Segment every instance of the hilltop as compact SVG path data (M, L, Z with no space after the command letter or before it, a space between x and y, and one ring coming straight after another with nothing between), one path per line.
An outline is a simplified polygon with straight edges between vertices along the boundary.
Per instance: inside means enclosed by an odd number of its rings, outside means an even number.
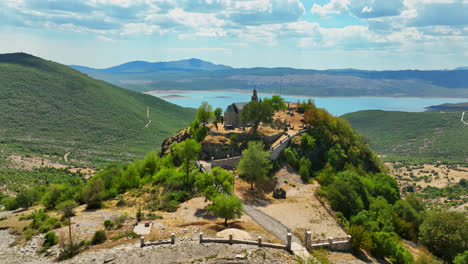
M14 153L57 156L62 157L69 152L68 158L73 160L91 162L95 164L117 160L132 160L150 151L159 149L162 140L187 124L195 115L194 109L183 108L154 97L124 89L92 78L67 66L22 53L0 55L0 138L0 150Z
M450 70L432 70L428 71L412 70L382 71L374 71L351 69L323 70L284 68L233 68L223 65L218 65L197 59L179 61L150 63L142 61L130 62L117 66L105 69L95 69L79 66L73 67L91 76L132 90L144 92L158 90L208 90L231 89L250 89L255 85L261 93L280 93L294 95L321 96L374 96L397 97L468 97L468 70L464 69Z
M125 63L120 65L103 69L95 69L88 67L73 65L69 66L81 71L97 71L111 73L147 73L163 71L205 71L228 70L233 68L223 65L219 65L209 62L194 58L190 59L182 60L177 61L161 62L134 61Z
M468 142L466 139L468 128L461 120L461 113L453 113L425 112L417 113L369 110L371 111L361 111L343 115L342 117L350 122L353 127L368 138L371 148L380 154L387 155L405 156L415 158L427 158L433 160L447 159L462 162L468 160Z
M426 111L452 111L450 112L468 111L468 102L464 102L462 103L452 103L454 104L449 103L438 105L426 107Z

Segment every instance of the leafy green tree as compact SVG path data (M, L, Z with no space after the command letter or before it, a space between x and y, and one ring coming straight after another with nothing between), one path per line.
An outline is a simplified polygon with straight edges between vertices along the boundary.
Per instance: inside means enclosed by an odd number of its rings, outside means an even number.
M307 183L309 181L311 166L312 165L310 160L304 157L302 157L300 161L300 165L299 174L301 177L303 181Z
M260 122L267 123L272 123L272 118L274 113L272 107L268 104L263 102L251 101L243 107L240 116L240 120L248 123L252 123L252 132L255 134L260 123Z
M398 187L397 182L393 177L384 174L378 173L379 174L375 174L372 178L373 188L373 196L382 196L389 202L387 203L393 204L398 200L400 199L399 191Z
M96 209L101 207L103 198L102 199L103 185L101 178L92 178L84 188L83 187L82 194L82 201L87 204L87 208L90 209Z
M316 140L308 134L306 133L304 133L301 137L301 145L304 150L310 150L314 148L315 146Z
M40 199L38 191L34 189L26 189L17 195L16 200L17 207L19 207L27 209Z
M243 215L243 210L242 201L234 195L220 194L213 199L212 205L208 206L208 210L215 214L217 216L225 219L225 225L227 228L227 221L231 219L239 218Z
M361 248L367 251L369 251L373 248L372 240L367 230L364 229L363 226L359 225L351 225L351 226L348 231L349 235L351 235L351 247L354 253L359 253Z
M272 98L264 98L263 102L267 104L276 112L282 110L286 110L287 108L284 98L283 98L278 95L273 95Z
M336 180L334 183L329 186L328 193L328 198L330 202L332 207L334 210L342 212L345 217L349 219L353 215L364 209L363 201L362 200L353 188L353 187L344 181L340 180Z
M213 113L214 113L215 118L218 123L221 123L222 114L223 110L219 107L215 109Z
M465 252L459 254L454 258L453 263L454 264L467 264L468 262L468 249L467 251L463 251Z
M240 175L245 177L247 181L251 183L251 188L253 191L253 182L257 183L263 181L267 179L267 173L271 170L272 166L269 152L263 150L263 143L256 141L250 141L248 144L248 148L242 152L242 157L237 167L237 169Z
M441 213L436 213L426 217L420 228L420 235L419 233L420 242L424 245L433 253L448 262L451 262L456 255L465 251L468 245L468 222L466 218L462 213L454 212L445 212Z
M61 212L62 212L62 215L68 219L69 232L70 250L70 257L74 256L73 255L73 248L74 248L73 244L72 235L71 222L71 218L74 214L74 210L77 206L77 204L73 201L68 200L70 201L65 201L57 205L57 209Z
M197 111L196 118L196 119L200 121L203 125L204 126L208 123L210 119L214 117L214 115L212 111L212 106L207 103L209 102L203 101Z
M187 193L191 191L190 180L190 168L194 160L198 159L200 151L201 151L201 144L195 140L193 139L188 139L180 143L175 146L176 155L177 155L179 159L183 161L183 167L184 167L186 171L185 184L187 189Z
M195 184L198 189L202 191L206 199L210 200L220 194L232 194L234 181L234 176L229 172L219 167L214 167L210 173L203 173L198 176Z

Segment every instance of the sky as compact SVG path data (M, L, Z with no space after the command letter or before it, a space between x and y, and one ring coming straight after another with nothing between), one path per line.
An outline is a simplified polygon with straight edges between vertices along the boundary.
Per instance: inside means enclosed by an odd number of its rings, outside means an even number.
M450 69L468 65L468 0L80 0L0 0L0 53L24 52L68 65L72 64L100 68L104 68L135 60L143 60L153 62L197 58L234 67L287 67L317 69L339 69L350 68L374 70L426 69Z

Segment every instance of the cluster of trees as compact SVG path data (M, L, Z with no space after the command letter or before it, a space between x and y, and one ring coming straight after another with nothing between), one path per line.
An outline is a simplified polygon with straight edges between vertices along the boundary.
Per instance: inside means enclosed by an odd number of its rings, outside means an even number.
M319 109L311 102L301 104L305 121L308 125L308 131L299 138L293 139L291 146L284 151L283 157L288 164L298 170L305 183L315 176L322 186L316 193L327 199L343 225L347 228L349 233L352 237L352 247L356 252L362 248L379 257L387 257L394 263L414 263L412 256L399 240L402 238L423 244L435 255L451 263L458 254L463 254L468 244L467 225L466 217L457 213L446 213L428 212L419 198L410 195L403 200L400 196L396 180L382 172L382 164L373 152L369 148L365 139L355 133L351 126L344 120L333 116L323 109ZM460 189L465 187L462 181ZM459 260L464 257L460 255Z

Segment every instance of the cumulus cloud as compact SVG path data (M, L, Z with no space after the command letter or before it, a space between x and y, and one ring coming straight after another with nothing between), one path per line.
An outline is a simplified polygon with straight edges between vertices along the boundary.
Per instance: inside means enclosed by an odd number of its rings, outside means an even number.
M399 15L404 8L404 0L330 0L330 2L324 5L314 4L311 10L312 14L317 14L322 17L326 17L332 14L337 14L344 13L348 12L360 18L372 18L388 16L394 16Z

